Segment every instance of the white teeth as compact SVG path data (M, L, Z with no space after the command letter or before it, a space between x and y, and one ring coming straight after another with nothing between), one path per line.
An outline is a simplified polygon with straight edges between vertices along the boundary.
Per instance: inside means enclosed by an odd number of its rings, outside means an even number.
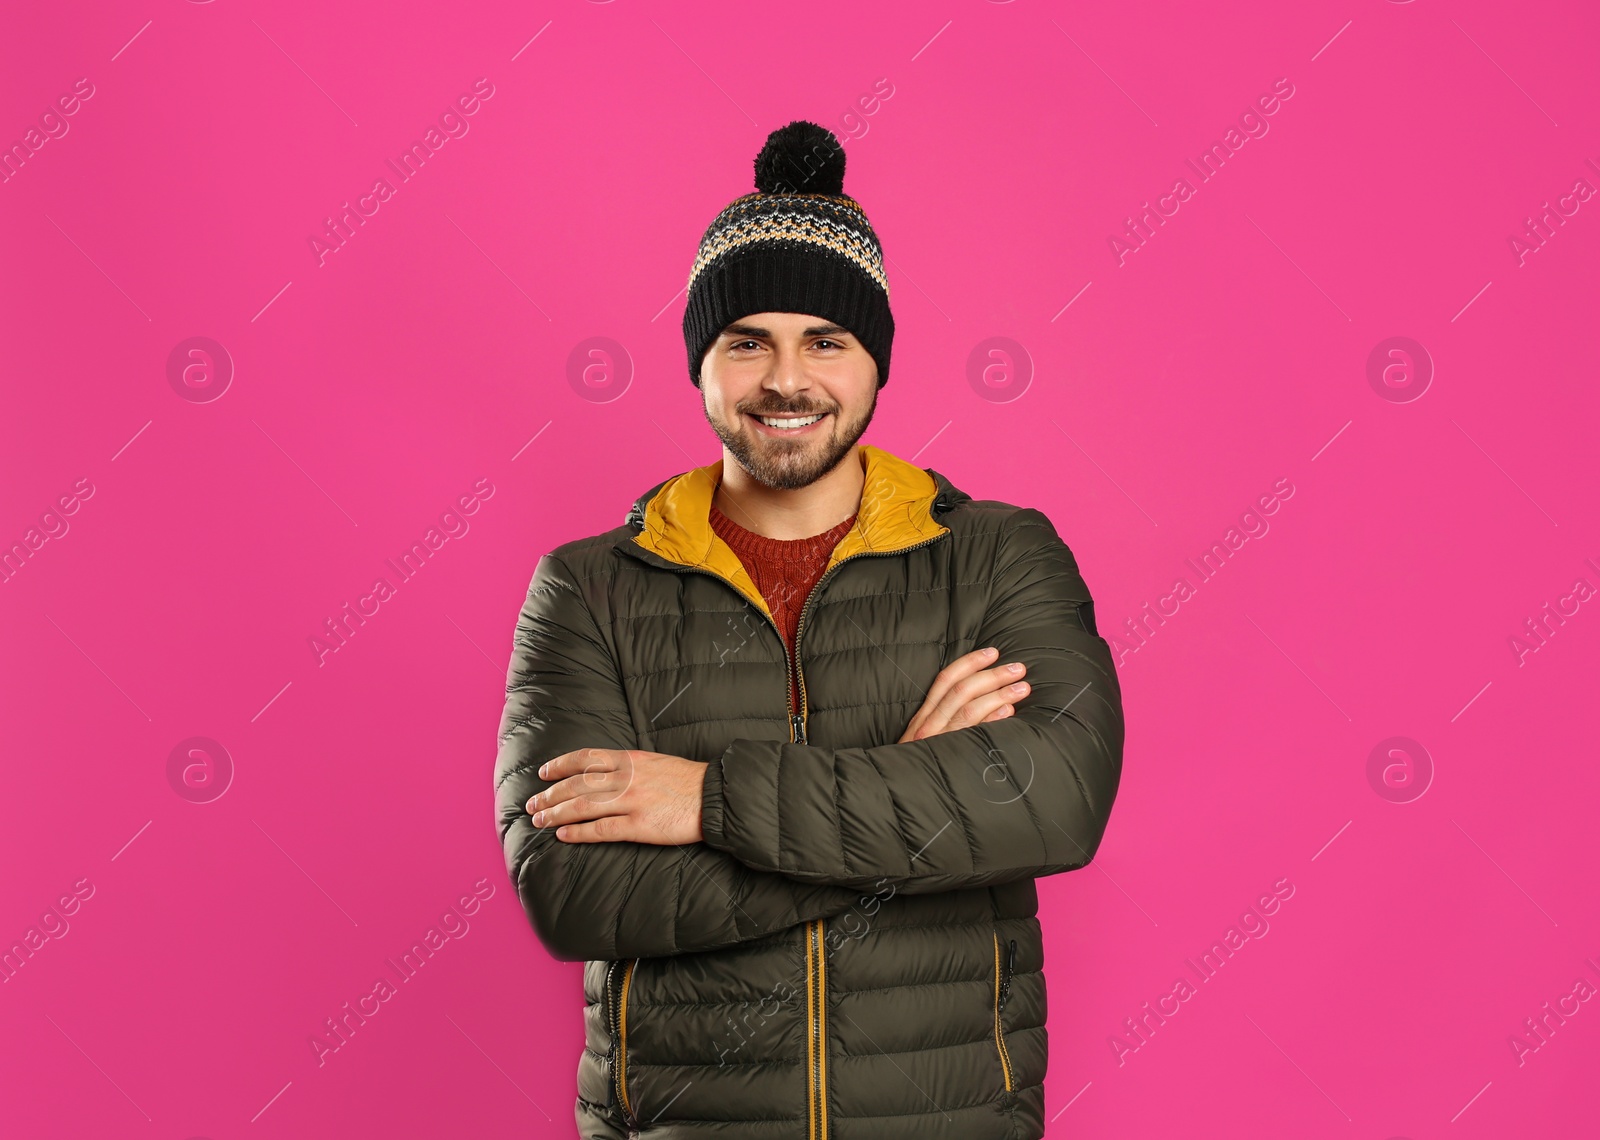
M823 417L820 413L809 417L782 419L762 416L758 418L768 426L781 429L789 429L796 428L813 423Z

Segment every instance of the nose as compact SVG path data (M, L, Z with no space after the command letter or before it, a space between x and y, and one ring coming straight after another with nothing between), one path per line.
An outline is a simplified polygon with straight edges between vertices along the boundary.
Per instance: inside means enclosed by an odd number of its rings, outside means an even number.
M793 399L797 393L803 392L809 388L801 362L785 353L780 353L769 378L764 386L787 401Z
M775 403L781 402L784 407L798 406L805 407L810 406L813 402L809 397L810 384L800 373L798 366L787 366L780 364L775 368L772 376L762 386L769 394L769 398Z

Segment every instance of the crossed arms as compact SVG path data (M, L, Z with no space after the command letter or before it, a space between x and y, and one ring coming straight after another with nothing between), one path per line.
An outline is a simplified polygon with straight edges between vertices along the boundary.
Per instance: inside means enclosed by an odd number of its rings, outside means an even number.
M1108 646L1091 630L1090 596L1070 551L1041 512L1023 509L1012 517L997 557L989 604L975 643L999 647L999 661L1023 661L1031 688L1011 716L899 744L845 748L738 739L704 768L702 841L672 845L622 841L569 843L532 823L527 801L553 783L537 774L541 763L579 748L633 749L637 742L616 662L568 568L552 555L541 557L517 625L495 772L497 823L512 880L542 942L555 958L572 961L660 956L714 949L768 935L805 921L832 917L858 906L863 889L918 894L992 885L1074 869L1089 863L1103 835L1120 778L1124 730L1120 690Z

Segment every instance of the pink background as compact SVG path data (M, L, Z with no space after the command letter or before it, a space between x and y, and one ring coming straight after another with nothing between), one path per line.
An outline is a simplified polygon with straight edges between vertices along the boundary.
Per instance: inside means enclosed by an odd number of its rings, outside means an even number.
M6 795L0 801L0 944L54 930L0 988L0 1132L35 1137L571 1136L581 968L547 959L512 893L492 824L491 767L513 625L537 556L557 543L615 526L643 489L719 454L685 372L681 292L700 233L748 181L767 132L802 116L833 128L886 252L899 337L869 441L946 474L969 494L1043 508L1076 553L1119 657L1129 723L1123 788L1096 864L1040 883L1051 995L1050 1136L1502 1137L1575 1135L1594 1128L1600 1002L1583 1001L1541 1041L1524 1025L1583 982L1600 989L1594 697L1600 628L1600 551L1594 454L1599 200L1579 201L1531 253L1510 242L1582 179L1600 189L1594 5L1358 1L1293 5L842 4L248 5L12 5L1 23L0 142L19 140L82 77L94 92L0 184L3 544L55 530L0 582ZM494 94L321 265L309 241L481 77ZM481 880L489 899L322 1064L311 1040ZM1280 879L1295 892L1215 977L1199 984L1188 966ZM1282 78L1294 90L1207 182L1187 167ZM310 638L383 575L397 592L321 663ZM1182 177L1196 192L1125 257L1109 241ZM220 343L234 374L199 370L173 384L168 359L193 336ZM1369 383L1368 356L1392 336L1410 338L1410 387ZM1187 976L1199 992L1141 1041L1123 1023ZM456 530L412 581L386 565L433 527ZM197 736L226 749L222 764L168 778L173 748ZM1183 577L1193 594L1139 643L1125 628ZM1253 532L1209 581L1187 564L1230 532ZM1413 741L1410 766L1368 778L1372 750L1394 736ZM1519 657L1510 638L1542 613L1551 633ZM495 490L464 520L447 512L482 479ZM1270 517L1250 512L1280 479L1295 490ZM46 916L77 883L88 894L64 922Z

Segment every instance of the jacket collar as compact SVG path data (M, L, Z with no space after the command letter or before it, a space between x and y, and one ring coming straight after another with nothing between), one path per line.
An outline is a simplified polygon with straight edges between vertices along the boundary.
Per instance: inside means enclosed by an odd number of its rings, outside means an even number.
M639 497L627 518L628 525L639 528L636 534L617 543L617 548L652 564L709 571L725 579L770 617L770 610L736 554L710 527L709 508L721 478L723 459L673 477ZM855 524L835 547L823 573L848 558L862 553L889 554L936 539L951 529L935 519L933 511L967 499L942 477L871 445L860 445L854 454L864 467L864 486Z

